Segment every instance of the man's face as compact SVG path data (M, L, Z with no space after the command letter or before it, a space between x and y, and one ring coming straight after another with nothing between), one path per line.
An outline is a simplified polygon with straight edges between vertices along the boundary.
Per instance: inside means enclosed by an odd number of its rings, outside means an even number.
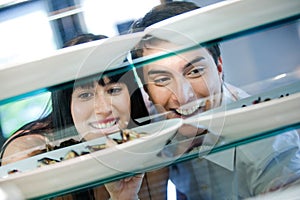
M208 109L216 107L220 105L221 101L222 66L222 62L220 58L217 66L209 52L204 48L200 48L195 50L169 57L153 62L143 67L143 72L146 85L150 98L156 106L160 108L160 112L166 112L170 111L166 118L184 118L195 115ZM143 56L147 56L159 53L165 53L176 46L166 42L161 42L158 46L151 48L145 48L143 51ZM207 97L206 105L202 105L195 100Z

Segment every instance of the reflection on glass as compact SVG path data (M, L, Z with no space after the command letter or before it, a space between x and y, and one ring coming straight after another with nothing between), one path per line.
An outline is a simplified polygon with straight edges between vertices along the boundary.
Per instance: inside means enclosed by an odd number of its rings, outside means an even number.
M299 79L297 68L290 69L285 72L278 71L271 79L253 80L253 88L239 87L244 84L231 84L230 72L225 66L228 57L219 52L219 47L216 43L199 46L195 41L185 44L185 37L181 35L170 41L154 37L150 34L143 38L132 52L133 60L124 68L69 82L68 85L61 85L51 92L52 110L50 116L50 134L35 134L40 127L36 126L23 130L24 136L15 140L16 144L10 152L17 155L17 151L23 151L18 159L23 161L6 166L15 166L19 163L28 161L32 155L39 156L39 165L61 163L59 170L63 170L65 166L70 166L66 160L73 157L75 164L84 166L84 159L89 165L89 170L82 170L81 175L102 167L100 172L110 174L106 177L98 176L76 184L77 189L87 189L82 185L91 183L90 188L97 190L99 185L137 173L146 171L149 179L150 172L155 173L155 169L167 169L165 180L171 179L175 186L189 197L204 195L209 199L222 196L244 198L287 187L299 182L299 134L296 129L299 128ZM239 63L235 71L244 72L245 62L242 58L249 56L249 51L245 52L238 50L232 55ZM146 107L141 89L145 89L155 109L149 116L149 108ZM137 67L137 74L141 80L143 88L138 85L131 67ZM126 131L130 132L134 140L128 142ZM275 55L272 62L278 62L283 58ZM118 143L124 142L125 150L120 149ZM132 173L133 166L143 166ZM154 137L150 140L146 141L149 132ZM61 154L49 159L47 156L57 153ZM87 144L92 153L84 151ZM190 188L183 184L183 180L188 181ZM109 153L99 153L104 147ZM172 40L181 37L180 43ZM131 130L141 130L137 134ZM26 145L23 150L20 144ZM38 165L35 159L34 168ZM257 89L257 85L265 87ZM268 57L274 52L269 51ZM81 151L74 153L73 149ZM51 195L57 195L54 190ZM266 87L270 84L273 88ZM138 160L137 164L132 160ZM90 178L93 174L85 177Z

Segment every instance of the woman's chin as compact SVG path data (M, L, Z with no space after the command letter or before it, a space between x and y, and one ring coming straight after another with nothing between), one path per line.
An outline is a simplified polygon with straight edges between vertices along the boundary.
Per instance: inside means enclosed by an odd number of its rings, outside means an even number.
M92 133L88 133L90 134L86 134L83 138L87 141L99 138L104 137L106 136L102 134Z
M84 139L86 140L90 140L102 137L105 137L106 135L110 135L115 133L119 131L120 130L118 125L114 125L114 126L108 128L93 130L83 136Z

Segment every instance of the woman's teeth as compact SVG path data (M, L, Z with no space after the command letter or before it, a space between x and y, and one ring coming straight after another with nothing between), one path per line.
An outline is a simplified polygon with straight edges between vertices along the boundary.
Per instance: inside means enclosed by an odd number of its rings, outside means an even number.
M94 127L98 129L102 129L109 128L115 125L116 123L115 119L114 121L109 122L105 123L98 123L93 125Z
M196 106L192 106L191 108L186 109L180 108L176 109L176 112L182 115L190 115L194 113L199 107L199 105L194 105Z

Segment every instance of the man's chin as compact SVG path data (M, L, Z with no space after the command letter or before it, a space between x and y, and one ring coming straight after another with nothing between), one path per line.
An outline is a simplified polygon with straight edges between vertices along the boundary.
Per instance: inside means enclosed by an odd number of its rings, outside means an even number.
M194 137L201 134L203 134L207 131L204 129L198 128L192 125L187 124L183 124L178 130L178 133L184 136L189 137L189 138Z

